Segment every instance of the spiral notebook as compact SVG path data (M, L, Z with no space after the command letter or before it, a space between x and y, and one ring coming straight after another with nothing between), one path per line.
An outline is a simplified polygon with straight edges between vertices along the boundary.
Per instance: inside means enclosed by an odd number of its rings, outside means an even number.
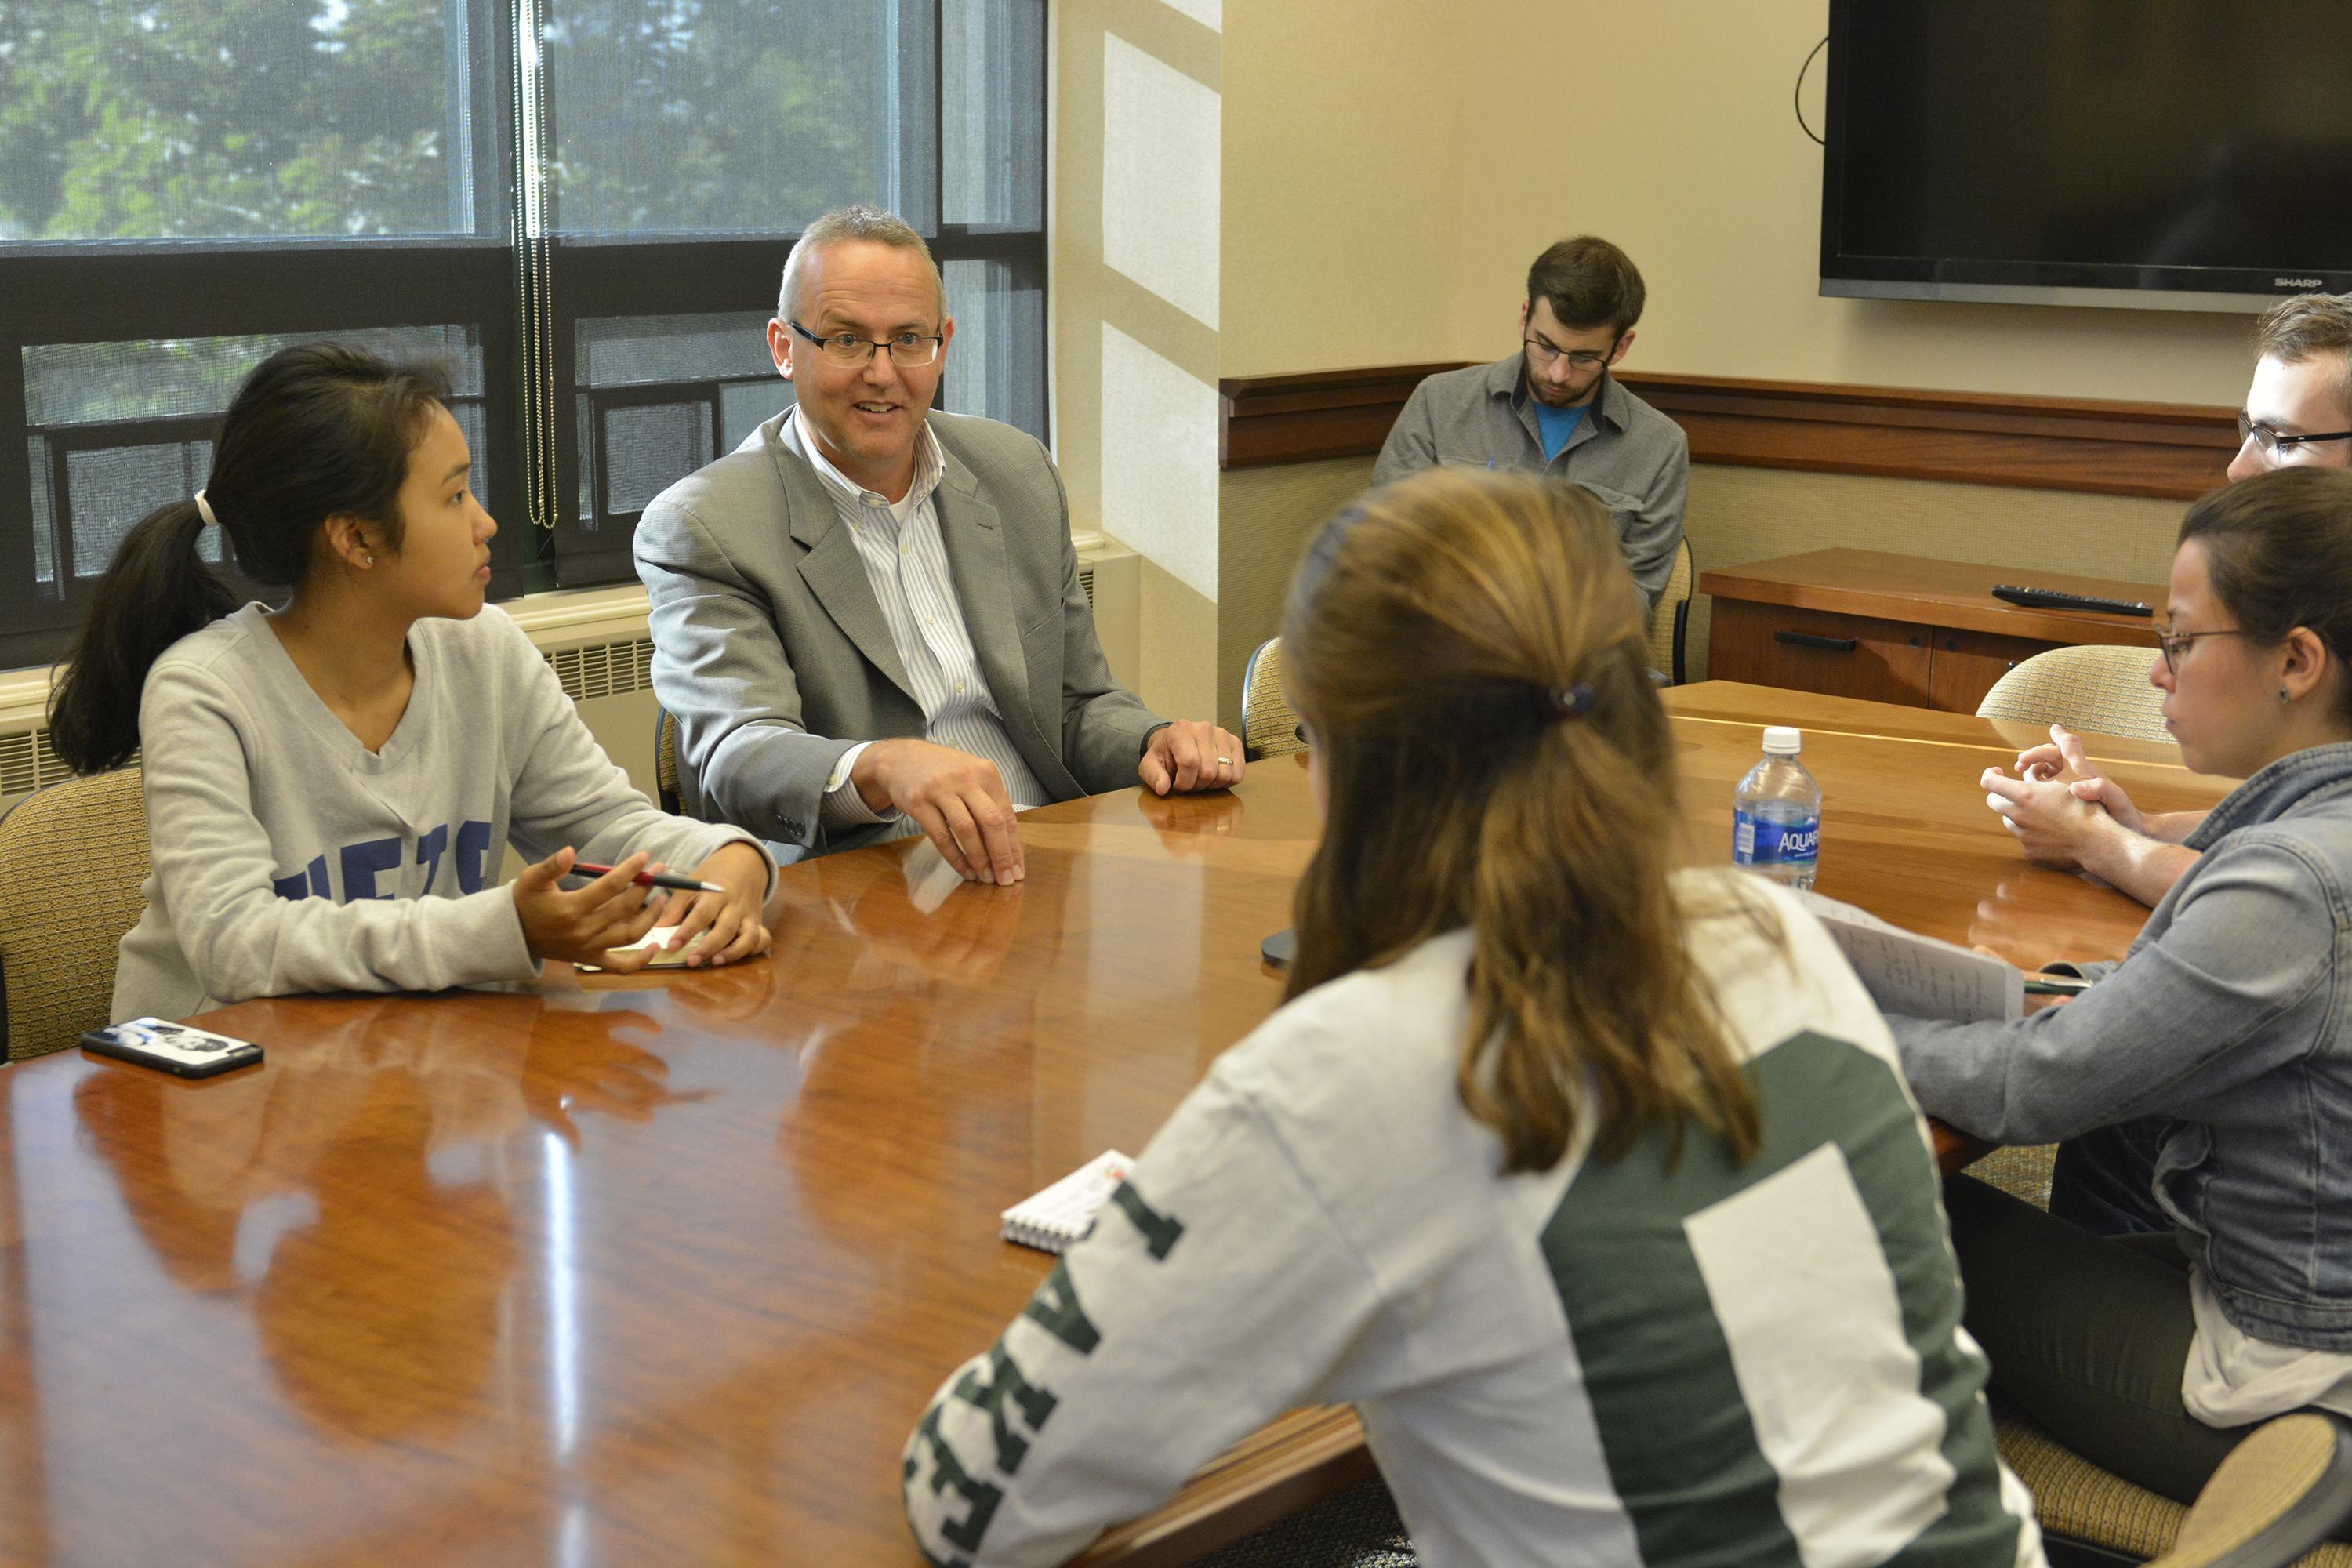
M1115 1149L1107 1152L1021 1203L1002 1212L1002 1236L1009 1241L1058 1254L1088 1233L1097 1211L1124 1180L1133 1161Z

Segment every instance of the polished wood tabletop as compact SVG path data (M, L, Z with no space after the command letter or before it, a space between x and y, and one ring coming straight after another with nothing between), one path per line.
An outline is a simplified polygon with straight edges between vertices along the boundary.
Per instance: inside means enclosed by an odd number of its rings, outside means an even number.
M518 993L254 1001L205 1020L268 1048L262 1068L194 1083L73 1051L0 1069L0 1563L798 1564L917 1564L899 1514L898 1455L911 1421L950 1366L988 1343L1044 1274L1045 1258L997 1238L998 1211L1109 1146L1137 1152L1212 1061L1279 1000L1257 943L1281 926L1317 831L1301 759L1264 761L1233 794L1161 801L1128 791L1024 816L1027 881L1007 889L961 885L920 843L869 849L788 868L780 880L772 958L716 972L548 978ZM1975 777L2020 742L1979 720L1699 685L1673 691L1690 856L1727 859L1733 782L1757 758L1761 723L1798 722L1826 797L1821 890L2024 962L2119 953L2143 911L2081 879L2028 866L1985 807ZM1090 1561L1179 1562L1365 1469L1353 1417L1318 1411L1293 1416L1219 1463L1168 1510L1105 1538ZM2151 810L2210 803L2224 785L2187 774L2153 747L2093 747Z

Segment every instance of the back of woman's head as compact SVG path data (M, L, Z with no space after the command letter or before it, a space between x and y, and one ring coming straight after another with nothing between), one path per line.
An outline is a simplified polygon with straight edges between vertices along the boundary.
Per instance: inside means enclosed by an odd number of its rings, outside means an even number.
M51 738L58 755L79 773L120 766L136 750L139 698L148 669L170 644L236 608L236 597L199 555L206 509L217 521L239 573L254 583L284 588L298 584L310 568L318 529L329 517L350 516L375 523L389 549L400 544L398 498L410 458L434 407L448 396L447 377L436 367L394 364L362 350L332 343L285 348L268 357L245 379L223 417L201 508L194 497L173 500L150 513L125 537L97 590L52 706Z
M2259 644L2275 645L2298 627L2308 627L2324 641L2337 666L2347 672L2338 688L2343 717L2352 718L2352 470L2293 467L2259 474L2205 496L2190 508L2179 532L2179 543L2197 542L2205 555L2212 593L2236 626Z
M1297 893L1298 953L1287 984L1292 995L1461 927L1475 933L1470 1026L1457 1079L1465 1109L1501 1133L1507 1170L1547 1169L1562 1157L1580 1118L1591 1115L1597 1155L1613 1159L1653 1124L1677 1137L1689 1121L1727 1135L1741 1157L1754 1148L1757 1115L1745 1080L1723 1043L1704 982L1686 953L1669 875L1678 827L1675 754L1669 727L1647 671L1644 613L1608 513L1588 491L1526 476L1431 469L1376 491L1323 530L1295 582L1281 647L1286 679L1328 789L1325 834Z

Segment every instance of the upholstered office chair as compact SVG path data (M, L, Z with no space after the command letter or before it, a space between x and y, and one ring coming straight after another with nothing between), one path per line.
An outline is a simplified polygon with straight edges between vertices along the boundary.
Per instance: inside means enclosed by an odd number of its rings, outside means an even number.
M1695 559L1687 536L1678 545L1674 569L1667 583L1652 609L1648 631L1650 662L1654 669L1665 675L1671 684L1682 684L1687 678L1685 670L1686 626L1696 583Z
M1420 1560L1404 1529L1385 1482L1375 1477L1197 1561L1193 1568L1415 1568Z
M2159 1558L2164 1568L2242 1568L2293 1563L2352 1510L2352 1430L2321 1417L2297 1415L2263 1426L2218 1471L2193 1510L2132 1484L2074 1454L2031 1423L2012 1416L1996 1415L1996 1438L2003 1458L2032 1490L2043 1531L2054 1540L2137 1558ZM2264 1539L2259 1527L2234 1533L2212 1522L2224 1514L2242 1522L2270 1496L2250 1478L2250 1467L2275 1465L2279 1504L2294 1504L2307 1488L2320 1491L2314 1510L2337 1509L2283 1555L2198 1555L2218 1540L2228 1550ZM2046 1210L2056 1145L1998 1149L1969 1167L1969 1173ZM2352 1545L2328 1544L2311 1553L2305 1568L2352 1568ZM2291 1465L2280 1460L2282 1447L2298 1457ZM2342 1492L2340 1505L2326 1500ZM2307 1423L2320 1420L2325 1433Z
M2152 649L2105 645L2086 645L2055 648L2025 659L2005 673L1981 700L1978 717L2064 725L2070 729L2154 741L2170 741L2160 712L2162 695L2147 679L2151 661L2158 656Z
M677 721L665 707L657 707L656 720L655 757L657 802L662 810L672 815L680 814L680 797L677 755Z
M68 780L29 795L0 817L0 1025L9 1061L73 1047L82 1032L109 1023L119 942L144 910L142 888L151 866L140 769L135 766Z
M2332 1568L2352 1558L2352 1546L2332 1543L2303 1555L2352 1514L2352 1425L2319 1412L2297 1412L2268 1422L2246 1438L2209 1480L2180 1528L2174 1548L2154 1568L2279 1568L2301 1559L2307 1568Z
M1297 735L1297 719L1287 696L1278 637L1267 639L1253 654L1245 668L1242 701L1244 760L1253 762L1305 749Z

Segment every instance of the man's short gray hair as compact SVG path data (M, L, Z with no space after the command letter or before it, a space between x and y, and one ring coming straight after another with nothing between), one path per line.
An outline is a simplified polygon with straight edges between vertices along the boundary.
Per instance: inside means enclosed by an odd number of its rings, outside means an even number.
M778 301L778 316L792 321L800 315L796 299L800 284L812 258L827 246L851 241L866 241L911 250L919 255L933 278L941 316L945 314L944 287L938 266L921 235L898 216L866 205L856 204L829 212L808 224L793 247L783 268Z

